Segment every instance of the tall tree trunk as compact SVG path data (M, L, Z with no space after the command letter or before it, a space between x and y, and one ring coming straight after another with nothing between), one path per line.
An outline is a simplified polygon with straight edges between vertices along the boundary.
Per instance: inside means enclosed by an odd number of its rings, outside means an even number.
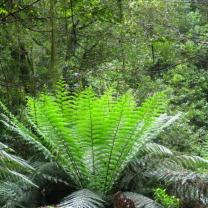
M77 45L77 29L76 29L78 22L75 21L74 8L74 4L73 0L70 0L70 4L69 4L71 12L71 21L72 27L69 31L68 24L68 19L66 14L67 10L67 4L66 0L64 1L65 17L65 24L66 42L66 47L65 60L67 60L71 58L71 57L75 55L75 53Z
M125 73L126 63L125 53L124 44L124 39L125 33L123 31L124 16L123 9L123 4L122 0L117 0L118 10L118 14L120 26L119 30L120 29L119 39L118 41L120 49L120 54L121 54L120 58L119 58L122 63L122 68L120 70L122 75L126 74ZM119 88L120 82L120 80L118 80L117 85L118 89ZM119 74L119 71L118 72Z
M69 58L70 56L70 32L68 27L68 23L67 8L67 0L64 0L64 7L65 23L65 28L66 44L65 59L66 62Z
M76 29L78 22L75 22L74 9L74 4L73 0L70 0L71 14L72 27L71 32L71 44L70 48L71 52L71 56L74 56L76 51L77 43L77 29Z
M119 10L119 18L120 24L122 28L121 27L119 42L121 50L122 60L122 69L124 72L125 68L125 54L123 42L124 33L123 30L123 4L122 0L117 0L117 2Z
M58 79L58 72L56 66L56 37L55 20L55 0L50 0L50 17L51 35L51 48L50 59L49 76L50 80L49 81L49 86L53 86L56 82Z

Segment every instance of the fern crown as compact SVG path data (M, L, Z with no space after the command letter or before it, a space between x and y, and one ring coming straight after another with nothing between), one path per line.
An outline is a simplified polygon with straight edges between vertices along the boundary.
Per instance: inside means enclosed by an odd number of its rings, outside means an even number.
M58 89L55 95L46 94L42 94L37 98L28 98L27 110L28 118L36 132L30 131L15 119L4 119L5 124L22 135L26 142L30 143L49 160L55 161L63 168L78 187L88 188L105 193L110 191L124 169L129 162L133 159L144 144L148 142L160 132L165 127L169 125L178 118L178 115L172 117L164 114L166 108L167 102L163 93L158 93L146 100L141 107L138 108L132 93L128 92L121 96L115 96L113 91L109 90L99 97L94 93L92 89L87 89L76 95L69 95L63 82L58 83Z

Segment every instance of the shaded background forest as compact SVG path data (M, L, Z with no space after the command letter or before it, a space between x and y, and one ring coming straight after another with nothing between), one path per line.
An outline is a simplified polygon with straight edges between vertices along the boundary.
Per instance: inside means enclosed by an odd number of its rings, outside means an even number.
M182 119L176 123L160 136L159 142L178 151L200 155L200 150L198 144L203 144L207 135L208 117L207 113L208 105L208 2L204 0L120 0L112 1L90 0L61 0L57 1L49 0L1 0L0 6L0 97L13 113L21 115L27 95L35 96L41 91L45 89L53 90L56 82L61 78L65 79L71 91L79 91L88 86L92 86L99 93L109 87L115 87L120 93L132 88L139 103L155 92L165 89L172 100L168 110L172 112L181 111L185 113Z

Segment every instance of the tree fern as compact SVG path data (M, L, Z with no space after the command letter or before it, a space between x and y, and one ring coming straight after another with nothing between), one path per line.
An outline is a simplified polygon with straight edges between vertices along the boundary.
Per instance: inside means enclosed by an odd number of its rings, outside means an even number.
M144 178L151 178L159 182L163 181L166 185L174 187L177 193L183 192L185 187L189 190L187 195L179 194L182 198L187 199L190 193L189 199L200 198L201 201L206 202L206 177L192 172L197 168L205 167L208 161L196 156L189 156L177 154L163 146L152 142L151 140L166 127L175 121L181 115L171 116L165 114L167 102L164 93L158 93L151 97L138 107L131 92L128 92L121 96L116 96L113 90L109 90L99 97L89 88L82 92L77 94L68 94L63 82L60 82L57 90L55 94L41 94L36 98L28 97L27 108L27 117L30 128L17 120L6 108L2 103L2 121L6 126L20 135L26 143L30 144L38 154L42 154L46 161L32 163L33 167L23 160L4 151L7 146L0 144L2 150L0 153L4 161L12 161L12 168L17 167L12 170L7 162L7 169L0 169L0 178L6 176L9 181L17 185L24 181L29 183L34 181L42 186L47 181L59 182L66 185L73 183L78 188L87 188L98 192L105 195L112 191L113 186L117 184L119 178L124 175L123 179L130 182L124 188L129 190L132 180L136 184ZM66 198L60 203L59 207L77 207L81 206L94 207L102 207L104 204L99 196L86 189L73 194ZM134 202L134 206L139 207L155 207L159 206L147 198L140 195L128 192L125 196ZM37 173L30 175L23 175L20 167L33 171L34 166ZM2 193L10 187L6 182L0 191ZM135 188L131 190L142 191ZM31 177L35 180L31 180L27 177ZM130 177L127 175L132 171Z
M88 89L76 95L69 95L64 87L64 83L60 83L57 90L56 95L42 94L37 98L28 98L27 116L35 131L31 131L22 124L3 107L5 112L2 116L4 124L20 134L26 141L30 143L48 159L53 160L66 171L75 184L80 187L89 188L105 193L109 192L126 166L135 156L144 144L148 142L160 132L165 127L172 123L178 116L172 117L164 114L167 102L163 93L158 93L144 102L142 106L138 107L130 91L117 98L111 89L98 98L92 89Z

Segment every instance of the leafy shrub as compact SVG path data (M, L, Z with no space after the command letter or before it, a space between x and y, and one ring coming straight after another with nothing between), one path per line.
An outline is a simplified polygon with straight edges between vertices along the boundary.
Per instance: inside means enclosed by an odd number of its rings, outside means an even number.
M172 196L168 195L165 189L158 188L154 190L154 197L156 201L160 203L166 208L178 208L180 207L180 203L179 199L174 196Z

